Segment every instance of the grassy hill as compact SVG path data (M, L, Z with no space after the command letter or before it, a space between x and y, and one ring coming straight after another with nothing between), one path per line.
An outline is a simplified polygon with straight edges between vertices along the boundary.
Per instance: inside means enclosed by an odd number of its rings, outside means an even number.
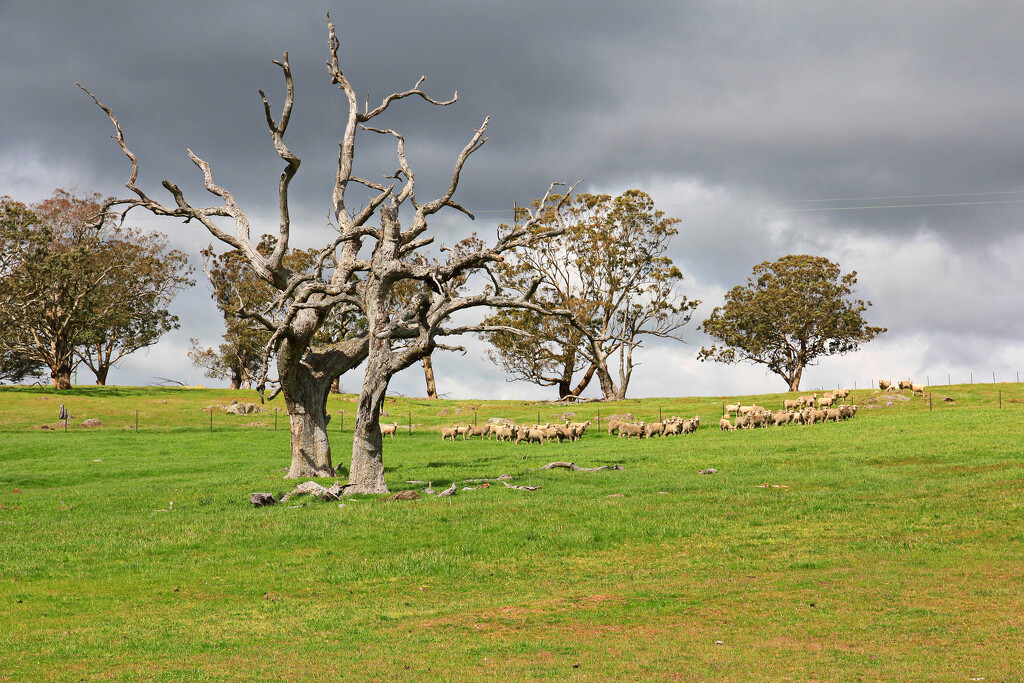
M271 508L252 508L249 492L291 490L279 471L289 462L287 420L270 412L235 417L207 407L254 400L252 392L152 388L0 389L0 680L738 680L1013 680L1019 678L1024 622L1024 453L1024 385L936 386L929 400L894 400L863 389L850 397L867 408L845 423L724 433L716 429L724 398L653 399L571 406L490 401L435 401L395 398L384 419L414 426L384 446L390 490L446 487L506 473L537 491L508 490L499 482L446 499L388 502L365 496L339 504L299 499ZM517 445L484 441L440 442L439 426L497 417L546 422L571 411L580 420L625 413L652 420L662 415L703 416L697 434L649 441L623 441L592 429L578 444ZM335 464L347 466L355 404L344 396L330 398ZM538 469L556 459L588 466L622 464L622 471L578 472ZM56 418L61 402L74 415L65 434ZM745 397L770 407L781 405L781 395ZM99 418L102 429L77 426L87 418Z

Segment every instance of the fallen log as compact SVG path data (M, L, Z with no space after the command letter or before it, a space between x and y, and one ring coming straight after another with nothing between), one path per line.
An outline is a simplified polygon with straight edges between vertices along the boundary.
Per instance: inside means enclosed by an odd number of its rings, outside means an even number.
M566 462L553 462L540 468L542 470L546 470L558 468L564 468L576 471L594 472L604 470L624 470L623 466L617 464L591 468L584 468L579 466L574 463Z
M535 486L529 486L513 485L503 481L504 486L511 489L530 491L540 490L543 487L539 485Z

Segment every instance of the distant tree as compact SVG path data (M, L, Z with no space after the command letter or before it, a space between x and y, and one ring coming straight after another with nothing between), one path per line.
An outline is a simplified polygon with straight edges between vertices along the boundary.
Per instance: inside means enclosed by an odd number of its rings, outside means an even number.
M110 366L129 353L153 344L163 333L176 325L176 320L165 308L177 290L188 284L186 258L181 252L167 251L164 239L100 220L102 196L96 194L80 197L59 189L52 197L28 207L7 197L0 199L0 253L0 346L25 362L48 367L53 385L59 389L71 388L71 373L81 358L97 373L97 382L103 384Z
M536 299L546 307L568 312L558 318L527 310L502 310L489 317L485 323L528 332L500 331L484 335L494 348L488 354L514 378L558 388L559 397L579 395L596 375L605 399L624 399L635 366L633 354L647 336L682 340L680 329L689 321L692 310L701 302L689 300L677 290L683 276L665 253L679 221L656 209L652 198L641 190L630 190L619 196L580 194L565 203L566 232L559 238L516 253L494 268L497 288L525 291L537 277L541 282ZM575 374L585 370L583 378L573 387ZM546 229L543 221L534 230Z
M97 311L94 305L106 279L115 273L120 264L102 262L95 257L105 225L95 228L90 227L89 220L101 211L101 197L96 194L81 198L58 189L51 198L28 207L7 197L2 198L3 223L0 227L0 253L4 253L2 276L0 280L0 346L24 360L49 367L53 386L59 389L71 388L71 374L76 364L75 348L93 339Z
M848 354L884 332L885 328L868 326L862 315L872 303L850 298L857 280L855 271L842 275L839 265L823 257L804 255L790 255L773 262L764 262L755 266L746 286L737 286L727 293L724 307L716 307L700 328L722 344L700 349L699 360L726 363L747 362L764 365L787 382L790 391L798 391L804 369L821 356Z
M0 346L0 382L22 383L26 380L35 380L41 376L45 367L37 361L20 355Z
M167 249L167 239L161 235L116 227L111 238L101 239L94 255L101 263L118 263L121 267L109 272L93 299L92 307L96 314L88 340L76 348L76 355L96 375L96 384L105 386L110 368L127 355L154 344L167 332L179 327L178 318L167 309L178 292L195 284L188 276L192 271L187 255L180 251Z

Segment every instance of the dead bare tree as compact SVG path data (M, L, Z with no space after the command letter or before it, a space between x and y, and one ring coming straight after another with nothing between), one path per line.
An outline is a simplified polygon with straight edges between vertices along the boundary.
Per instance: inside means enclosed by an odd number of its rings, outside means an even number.
M133 167L126 187L135 196L110 202L104 211L120 208L122 218L137 206L159 215L199 221L214 237L244 254L256 274L280 292L271 306L263 310L241 309L239 315L253 319L271 331L258 387L262 398L271 357L276 356L279 390L283 393L290 418L292 462L288 478L334 476L327 430L326 398L331 382L366 359L367 363L355 426L349 492L386 493L379 414L391 376L443 346L436 338L490 329L481 325L450 325L450 317L459 311L482 306L511 306L544 310L532 302L535 286L510 297L499 293L464 295L458 291L467 275L501 259L504 252L561 234L561 227L536 230L542 212L558 212L567 192L555 199L551 186L533 219L500 236L494 246L450 256L444 264L415 257L435 239L426 235L428 218L447 206L474 216L453 200L465 162L485 141L486 119L457 157L448 187L440 197L421 204L415 195L415 176L406 159L404 137L396 131L365 126L401 98L418 97L433 105L447 106L458 100L457 92L450 100L435 100L420 89L425 77L420 78L412 89L388 95L374 108L360 109L357 94L339 65L339 42L328 14L329 46L328 74L348 100L348 116L340 146L332 203L337 235L321 250L315 268L297 273L284 265L291 231L288 188L301 162L284 140L294 101L294 86L287 51L277 64L284 73L287 99L276 121L266 95L260 90L268 127L277 153L285 163L278 186L279 228L274 250L262 255L250 236L250 220L229 191L215 183L210 165L189 150L190 158L203 174L206 190L221 200L219 205L204 207L191 205L177 185L166 180L162 184L175 199L172 207L159 202L137 185L139 162L126 144L116 115L83 87L114 124L117 141ZM358 177L352 172L358 131L394 136L400 168L380 183ZM361 316L367 323L363 331L327 345L314 346L314 338L330 316ZM392 288L408 279L422 281L427 289L394 311ZM361 209L352 210L346 196L353 183L373 191ZM409 228L403 229L398 218L404 204L412 213ZM234 234L221 229L214 220L227 217L234 222ZM369 258L359 258L366 240L374 241Z

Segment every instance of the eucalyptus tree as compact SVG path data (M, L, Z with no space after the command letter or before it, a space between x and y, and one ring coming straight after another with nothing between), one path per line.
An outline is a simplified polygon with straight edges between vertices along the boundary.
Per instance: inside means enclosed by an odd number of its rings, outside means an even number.
M551 212L542 216L565 221L565 232L558 240L547 241L532 249L520 249L496 269L498 288L524 292L537 278L541 282L538 300L549 307L568 311L568 315L554 318L528 310L499 311L487 319L488 323L529 331L529 335L494 332L484 335L493 346L489 356L514 377L546 386L558 386L559 397L578 396L596 375L605 399L624 399L636 364L634 353L648 336L682 341L682 331L699 301L689 299L678 290L684 276L665 253L679 219L666 216L647 193L634 189L617 196L580 194L565 203L564 217ZM576 373L583 371L583 376L573 388ZM533 230L544 230L543 221Z
M808 255L787 255L773 262L766 261L756 265L745 286L736 286L727 293L724 306L716 307L700 327L719 343L700 349L699 360L732 364L743 362L762 365L785 380L790 391L798 391L804 369L823 356L840 355L852 352L884 332L886 328L869 326L862 316L872 302L851 298L857 281L857 271L843 274L839 265L823 257Z
M169 249L161 236L129 229L102 217L103 199L98 193L80 197L59 188L52 197L28 206L6 197L0 199L0 215L0 343L9 357L48 367L53 386L60 390L71 388L71 373L81 358L96 372L98 383L103 384L110 366L123 356L155 343L164 332L176 326L176 318L166 309L175 293L189 284L187 258L179 252Z
M300 271L289 266L285 258L291 247L290 184L302 160L284 141L296 96L288 53L274 63L284 72L285 102L277 118L265 94L261 91L266 121L275 150L284 163L277 189L279 224L272 252L263 254L251 237L250 219L232 192L216 183L211 165L190 150L189 156L202 175L206 190L218 199L209 206L196 205L174 182L162 182L174 201L164 204L138 185L139 161L127 145L119 122L112 110L86 91L107 114L115 129L117 142L132 165L127 187L133 196L109 202L107 209L119 208L123 214L137 206L160 216L172 216L201 224L221 243L240 252L258 277L277 292L269 307L239 306L235 315L258 322L269 332L257 387L262 396L267 384L270 359L276 357L278 391L284 395L290 420L292 461L289 478L335 475L327 431L326 397L333 380L365 361L366 367L359 400L349 478L349 492L386 492L379 415L390 377L444 345L437 338L484 329L481 325L451 324L451 315L479 306L521 306L541 309L531 301L536 285L509 297L492 293L464 294L456 285L469 275L501 260L506 251L531 245L557 234L557 226L535 231L536 217L500 235L494 245L450 256L443 262L416 259L435 239L427 234L429 217L448 207L473 216L453 198L467 159L484 144L487 118L456 157L451 175L441 195L424 202L416 195L416 177L405 156L405 137L395 130L367 125L400 100L413 97L443 108L457 101L457 93L448 100L436 100L421 89L423 77L411 89L386 95L376 107L360 107L358 94L341 68L336 30L328 15L328 77L347 101L347 115L340 143L331 199L335 235L320 249L313 267ZM353 173L357 140L363 132L389 136L394 140L399 169L377 181L363 178ZM317 337L332 316L351 316L365 320L364 330L320 345ZM424 283L425 289L396 309L393 293L396 286L410 279ZM368 192L355 201L349 195L354 186ZM222 229L217 220L227 218L235 230ZM407 228L399 220L403 209L409 218ZM550 204L553 193L550 188L542 204Z

